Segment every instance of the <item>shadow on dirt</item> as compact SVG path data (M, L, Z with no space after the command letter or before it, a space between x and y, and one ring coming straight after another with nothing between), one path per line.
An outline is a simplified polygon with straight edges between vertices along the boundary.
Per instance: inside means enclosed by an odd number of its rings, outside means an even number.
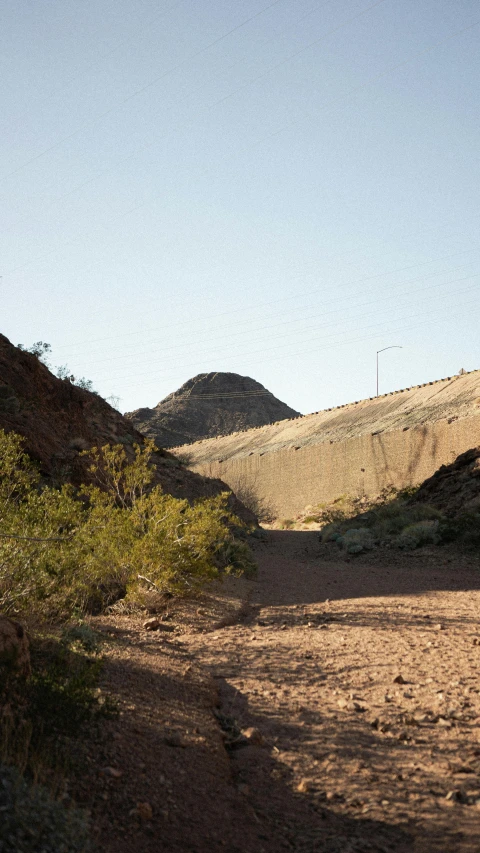
M319 542L318 532L303 531L269 530L266 541L254 547L266 571L257 586L255 600L263 606L284 606L319 603L327 599L334 600L430 593L442 591L480 590L480 556L464 554L457 554L449 547L436 547L409 552L380 549L353 556L346 556L335 543L323 545ZM281 564L295 560L296 568L281 585L273 583L270 575L281 569Z
M89 805L94 815L98 845L106 853L152 853L160 849L175 853L271 853L412 853L412 842L408 832L382 821L334 814L323 791L295 792L290 773L267 740L260 746L225 750L218 718L224 713L246 725L254 725L267 732L269 720L250 713L247 699L221 678L215 679L218 690L218 708L214 707L215 693L202 680L201 669L186 677L161 664L162 650L151 647L152 664L157 656L157 667L123 659L109 664L109 685L120 684L125 709L119 720L107 721L96 746L96 763L102 768L84 790L83 805ZM339 749L339 760L345 760L348 740L352 754L358 745L357 733L330 731L331 744L326 750ZM285 724L281 741L293 745L304 738L300 725ZM136 802L150 804L153 814L141 821L133 814ZM173 652L188 667L193 657L178 647ZM123 645L129 642L128 630L116 641ZM387 755L377 760L388 761Z
M268 742L268 733L271 720L250 711L247 698L220 677L218 681L223 712L229 721L235 721L239 728L252 726L267 734L263 745L240 745L229 750L234 782L252 808L256 818L264 824L264 838L274 842L274 848L301 853L362 853L368 851L372 853L411 853L413 846L412 837L404 828L361 816L367 791L361 791L356 795L349 791L349 804L359 810L358 819L329 809L331 795L326 777L319 783L307 780L302 790L296 791L290 768L282 760L282 755L273 743ZM324 743L312 745L312 759L317 763L335 750L338 762L356 760L367 745L361 743L361 732L335 727L325 731ZM306 734L301 725L286 723L280 726L276 720L275 733L280 735L283 752L294 750L305 740ZM382 772L389 759L387 754L376 753L371 764L372 772ZM335 795L334 802L337 807L346 802L346 797Z

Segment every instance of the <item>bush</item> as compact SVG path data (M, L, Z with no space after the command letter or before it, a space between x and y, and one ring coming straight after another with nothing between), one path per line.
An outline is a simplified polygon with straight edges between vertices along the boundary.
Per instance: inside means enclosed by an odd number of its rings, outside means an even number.
M153 475L150 463L154 443L148 441L143 448L134 444L134 459L130 459L121 444L90 451L90 475L94 483L81 489L81 501L71 485L41 488L38 474L23 451L20 437L0 431L0 609L7 614L16 614L26 610L33 615L67 618L75 612L98 612L138 585L140 575L158 589L185 592L217 577L221 571L239 567L237 541L231 531L234 520L227 508L227 494L200 500L193 505L163 493L159 486L151 486ZM235 559L228 563L229 552Z
M349 553L352 554L359 553L364 550L371 550L374 546L374 539L371 531L367 528L351 528L337 538L338 543Z
M438 544L456 535L442 513L434 507L427 504L410 503L410 499L416 490L411 488L400 491L388 489L369 503L366 497L351 499L343 496L323 510L323 519L330 519L321 530L320 539L323 543L335 540L350 553L358 553L377 544L405 548L415 548L425 544Z
M437 544L440 542L439 527L439 520L424 520L406 526L396 540L397 547L407 549L414 549L422 545L431 544Z
M92 849L89 840L88 820L84 812L74 808L67 809L59 802L51 798L46 789L39 785L29 786L16 769L0 764L0 850L4 853L58 853L86 853Z

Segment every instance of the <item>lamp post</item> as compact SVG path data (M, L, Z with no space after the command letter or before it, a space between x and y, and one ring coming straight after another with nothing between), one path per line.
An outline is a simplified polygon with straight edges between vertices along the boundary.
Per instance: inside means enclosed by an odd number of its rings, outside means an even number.
M403 348L402 346L396 345L391 345L393 346L386 347L376 352L376 396L379 397L379 358L378 360L379 353L392 348Z

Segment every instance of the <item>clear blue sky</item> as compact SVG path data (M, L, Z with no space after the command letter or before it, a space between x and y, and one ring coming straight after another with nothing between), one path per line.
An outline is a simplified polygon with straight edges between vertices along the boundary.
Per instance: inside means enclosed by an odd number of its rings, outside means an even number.
M254 377L290 405L305 413L375 394L375 351L391 345L403 346L381 354L380 390L384 392L479 367L480 3L476 0L269 0L27 0L17 0L0 6L1 58L1 332L26 346L40 339L52 344L52 361L90 379L103 396L118 394L122 411L153 405L199 371L231 371Z

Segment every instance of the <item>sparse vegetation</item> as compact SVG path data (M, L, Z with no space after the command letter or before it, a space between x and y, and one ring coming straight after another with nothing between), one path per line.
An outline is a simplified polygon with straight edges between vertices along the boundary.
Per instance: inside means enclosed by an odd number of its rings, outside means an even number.
M280 529L293 529L295 526L295 520L293 519L281 519L278 524Z
M431 504L412 501L417 489L410 488L400 491L389 489L372 501L363 496L353 498L343 495L330 504L324 504L315 508L309 507L308 513L297 522L303 525L313 522L320 526L320 538L323 543L335 542L346 551L353 554L379 546L393 547L409 550L426 545L437 545L460 539L464 545L475 547L480 543L480 516L476 513L465 513L452 520Z
M109 697L102 694L97 685L102 665L99 639L90 626L77 620L60 634L50 628L38 630L31 644L32 675L20 676L5 664L1 667L0 718L0 805L2 817L0 824L0 850L33 852L39 850L72 853L89 850L88 821L84 813L72 807L65 809L63 802L70 798L69 777L80 769L85 763L83 734L99 716L110 715L116 711Z
M29 785L16 768L0 764L0 809L1 813L0 834L0 848L3 853L59 853L87 853L92 849L89 840L88 818L84 812L75 808L65 809L63 805L52 797L43 785Z
M67 364L57 366L53 369L57 378L70 383L82 389L98 395L98 391L93 388L93 381L84 377L78 377L73 374ZM33 355L47 367L52 370L50 359L52 352L52 348L50 344L42 341L38 341L28 347L21 344L17 344L18 349ZM118 409L120 401L120 397L116 395L112 395L106 399L112 407Z

